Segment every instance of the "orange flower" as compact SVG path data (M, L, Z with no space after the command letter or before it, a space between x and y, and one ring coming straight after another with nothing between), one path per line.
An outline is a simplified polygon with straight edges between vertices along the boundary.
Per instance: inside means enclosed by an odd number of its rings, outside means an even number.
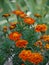
M3 28L3 32L7 32L7 26L4 26Z
M41 36L41 39L45 40L43 41L48 41L49 43L49 35L45 35Z
M49 49L49 44L46 44L45 47L47 49Z
M33 53L29 50L25 50L21 51L21 53L19 55L19 59L20 57L23 61L27 61L26 60L32 63L37 64L38 64L43 61L43 56L39 53L38 52L34 53Z
M34 24L35 20L29 17L25 17L27 18L24 18L24 22L28 24Z
M16 46L20 48L25 47L26 47L26 46L28 43L28 41L24 40L19 40L16 42Z
M37 46L40 46L41 49L42 45L42 42L40 40L38 41L33 45Z
M17 24L17 22L11 22L10 25L14 25L13 26Z
M42 32L46 31L47 30L47 26L44 24L42 24Z
M15 13L13 14L19 15L23 12L20 10L16 10L12 12Z
M7 26L3 26L3 29L7 29Z
M19 53L19 58L20 58L24 61L25 61L29 58L27 57L30 57L32 53L31 52L30 50L22 50L20 54Z
M32 53L32 54L28 59L29 62L36 64L38 64L43 61L43 56L39 53Z
M18 15L22 18L26 17L27 16L24 12L20 10L13 11L13 13L17 15Z
M21 18L25 18L27 16L23 11L20 15Z
M4 14L1 16L6 17L10 16L10 14Z
M45 32L47 30L47 26L44 24L40 24L36 26L35 29L36 32Z
M9 26L10 31L11 30L15 28L15 26Z
M9 25L10 30L14 29L16 26L16 22L14 22L10 23L10 27Z
M13 32L9 34L9 39L15 41L20 39L21 35L21 34L17 32Z
M33 15L38 18L41 17L39 18L43 17L39 14L35 14Z

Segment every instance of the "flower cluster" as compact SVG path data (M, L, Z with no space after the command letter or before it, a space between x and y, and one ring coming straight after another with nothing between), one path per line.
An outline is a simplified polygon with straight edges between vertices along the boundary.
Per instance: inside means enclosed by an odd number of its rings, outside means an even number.
M27 24L31 24L29 25L34 24L35 20L27 16L23 11L17 10L12 12L17 15L18 16L19 16L25 20L23 21Z
M24 12L20 10L13 11L14 15L15 13L16 15L21 17L22 18L23 18L27 16Z
M3 27L3 30L4 32L7 32L8 29L8 27L11 32L10 34L8 34L8 37L11 40L15 42L15 46L21 49L22 48L23 50L19 53L19 55L18 55L20 59L22 59L22 61L28 61L35 64L38 64L43 61L44 58L41 53L38 52L32 52L31 50L25 50L26 48L30 48L26 45L31 44L28 41L31 41L27 39L27 40L23 37L23 34L24 32L23 31L25 31L24 28L27 30L31 31L31 29L34 31L35 31L35 35L36 35L36 33L40 33L41 34L40 38L38 39L39 40L34 43L34 47L36 46L36 47L40 47L40 50L43 50L44 47L45 49L49 49L49 43L45 44L45 46L43 46L43 42L47 42L48 41L49 42L49 35L47 35L45 34L45 35L42 35L42 33L46 33L47 30L47 25L46 24L38 24L36 26L34 26L34 24L36 21L34 18L32 18L26 15L26 14L22 11L21 10L16 10L11 13L14 13L17 17L20 17L20 20L22 18L22 20L23 22L19 22L18 25L17 25L17 22L11 22L11 23L9 23L10 24L9 27L5 26ZM34 16L38 18L41 18L42 16L40 14L36 14ZM19 29L17 29L17 30L15 29L17 27L17 28L20 28L21 27L21 24L23 25L24 24L24 26L22 26L22 28L21 28L23 31L20 30L20 32L19 32ZM10 14L4 14L3 17L7 18L8 16L10 16ZM34 42L34 40L33 40L34 38L31 38L32 41L31 42L33 41ZM32 28L30 29L30 27L27 26L31 26ZM28 38L32 37L32 36L29 37L28 35ZM32 49L32 46L31 46L31 49ZM26 27L28 28L26 29ZM24 65L23 63L22 65ZM8 22L8 19L7 19ZM23 27L25 27L23 28ZM35 27L33 28L33 27ZM31 34L32 35L32 33ZM28 24L28 25L27 25ZM17 26L16 25L17 25ZM33 25L33 26L32 26ZM13 29L14 29L14 30ZM20 32L21 32L21 33ZM23 33L22 32L23 32ZM29 32L28 32L29 33ZM33 32L34 33L34 32ZM24 39L23 38L24 38Z
M28 61L35 64L38 64L43 61L43 56L39 53L35 52L37 53L32 52L29 50L22 50L20 54L19 53L19 58L20 58L24 61Z

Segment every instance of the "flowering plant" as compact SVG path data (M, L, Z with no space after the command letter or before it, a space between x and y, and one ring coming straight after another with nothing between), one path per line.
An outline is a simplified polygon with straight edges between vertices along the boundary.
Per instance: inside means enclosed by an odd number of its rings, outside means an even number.
M35 17L29 16L24 12L21 10L15 10L11 12L13 13L12 14L16 15L17 19L17 22L11 22L11 24L8 20L8 16L9 18L10 14L4 14L3 17L6 18L8 25L9 26L3 26L2 31L3 33L1 38L3 41L0 47L1 51L0 52L3 52L1 53L0 54L0 58L1 56L0 60L0 64L3 65L4 62L9 58L13 61L13 65L45 65L49 60L49 29L48 24L46 24L42 21L44 17L40 14L35 12L37 14L32 15Z

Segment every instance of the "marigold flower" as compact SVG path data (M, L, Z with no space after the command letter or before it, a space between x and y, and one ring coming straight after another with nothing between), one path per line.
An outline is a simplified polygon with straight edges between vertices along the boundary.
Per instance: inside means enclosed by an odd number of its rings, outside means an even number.
M3 28L3 32L7 32L7 26L4 26Z
M27 47L25 46L29 43L28 42L27 40L19 40L16 42L16 46L20 48L25 47Z
M40 40L38 41L33 45L38 46L41 48L42 46L42 42Z
M10 23L9 29L11 30L15 28L17 23L15 22L11 22L13 23Z
M3 26L3 29L7 29L7 26Z
M28 57L32 56L30 55L32 54L30 50L22 50L20 54L19 53L19 58L20 58L24 61L28 60Z
M9 34L9 39L15 41L20 39L21 35L21 34L17 32L13 32Z
M34 24L35 20L29 17L25 17L27 18L24 18L24 22L27 24L31 24L29 25Z
M43 32L47 30L47 26L44 24L42 24L42 30L41 31Z
M27 16L23 11L20 15L21 18L25 18Z
M49 43L49 35L43 35L43 37L42 35L40 39L45 40L43 41L48 41Z
M36 64L38 64L43 61L43 56L39 53L32 53L32 54L28 59L29 62Z
M45 46L46 49L49 49L49 45L48 42Z
M36 26L35 29L36 32L45 32L47 30L47 26L44 24L40 24Z
M23 12L20 10L16 10L12 12L15 13L13 14L19 15Z
M14 25L13 26L17 24L17 22L11 22L10 25Z
M43 17L39 14L35 14L33 15L38 18L41 17L39 18Z
M21 17L22 18L26 17L27 16L24 12L20 10L15 10L17 11L13 11L13 13Z
M11 26L13 25L9 26L10 31L11 30L15 28L15 26Z
M10 16L10 14L4 14L1 16L6 17Z

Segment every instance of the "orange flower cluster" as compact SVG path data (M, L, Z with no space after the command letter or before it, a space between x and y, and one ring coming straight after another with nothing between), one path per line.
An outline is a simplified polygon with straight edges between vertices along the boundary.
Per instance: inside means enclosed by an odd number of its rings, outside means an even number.
M44 35L40 37L42 38L41 39L45 41L48 41L49 43L49 35Z
M42 46L42 42L40 40L38 41L33 45L38 46L41 48Z
M36 26L35 29L36 32L45 32L47 30L47 26L44 24L40 24Z
M16 42L16 46L20 48L24 47L25 48L28 43L28 41L24 40L19 40Z
M49 49L49 45L48 42L45 46L46 49Z
M37 64L38 64L43 61L43 56L39 53L33 53L29 50L25 50L21 51L21 53L19 55L19 59L20 57L23 61L27 61L26 60L32 63Z
M27 18L24 18L24 22L31 25L32 24L34 24L35 20L29 17L25 17Z
M10 23L9 29L11 30L15 28L17 23L15 22L11 22L13 23Z
M1 16L6 17L10 16L10 14L4 14Z
M16 15L22 17L20 18L24 18L24 22L28 24L34 24L35 20L27 16L24 12L20 10L13 11L14 15L15 13Z
M16 15L21 17L22 18L23 18L27 16L24 12L20 10L13 11L14 15L15 13Z
M20 39L21 35L21 34L17 32L13 32L9 34L9 39L15 41Z

